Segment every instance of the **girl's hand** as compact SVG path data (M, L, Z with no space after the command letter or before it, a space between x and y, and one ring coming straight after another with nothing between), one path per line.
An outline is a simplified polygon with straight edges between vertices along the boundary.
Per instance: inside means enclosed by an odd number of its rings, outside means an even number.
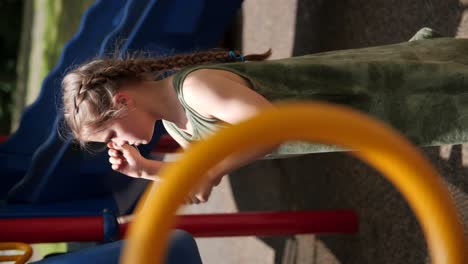
M193 192L186 199L186 203L189 204L197 204L207 202L211 194L213 188L219 184L221 180L224 175L215 175L212 169L208 174L204 180L204 182Z
M109 149L108 152L109 157L109 161L112 165L112 169L128 176L137 178L141 178L146 169L147 160L140 154L138 149L132 146L125 144L121 146L113 142L109 142L107 145Z

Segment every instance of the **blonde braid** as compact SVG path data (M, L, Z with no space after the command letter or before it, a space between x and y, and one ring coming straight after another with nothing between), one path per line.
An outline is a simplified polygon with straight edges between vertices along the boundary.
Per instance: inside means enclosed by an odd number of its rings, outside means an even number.
M84 138L88 135L102 129L108 121L120 116L123 109L116 108L113 102L113 97L124 84L155 80L167 71L178 70L188 66L206 64L236 62L240 56L247 61L262 61L271 55L271 49L262 54L248 55L244 57L237 51L230 52L225 50L212 50L187 54L182 54L160 58L127 58L123 59L107 58L94 60L77 68L66 75L62 81L64 115L66 124L71 130L74 136L82 146L86 145ZM233 52L236 56L231 56Z

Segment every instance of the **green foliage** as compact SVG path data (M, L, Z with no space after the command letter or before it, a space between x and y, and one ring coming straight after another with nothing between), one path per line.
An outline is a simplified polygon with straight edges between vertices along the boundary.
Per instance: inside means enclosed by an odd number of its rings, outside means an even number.
M16 86L16 69L17 53L21 30L21 24L23 1L17 0L0 0L0 17L3 23L0 23L0 134L8 134L10 129L12 108L12 95Z
M13 128L17 126L23 108L34 101L40 90L42 81L47 74L51 71L58 61L65 43L74 35L81 21L82 13L96 0L0 0L0 86L2 86L0 93L0 133L9 133L13 119Z

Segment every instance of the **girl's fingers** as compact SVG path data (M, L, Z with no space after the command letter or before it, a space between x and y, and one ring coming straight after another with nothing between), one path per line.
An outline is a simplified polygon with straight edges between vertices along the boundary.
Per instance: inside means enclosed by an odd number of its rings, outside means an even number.
M200 202L197 198L193 192L191 193L190 193L186 199L189 201L189 204L199 204Z
M124 144L124 146L123 144L119 150L125 155L130 155L134 154L135 151L139 151L136 148L130 145L126 144Z
M207 202L208 198L209 198L209 194L208 194L204 192L200 193L199 193L194 196L199 200L199 201L203 203L206 202Z
M191 199L192 204L199 204L200 202L196 197L192 196Z
M109 142L107 145L109 148L117 150L121 150L124 148L118 144L117 144L113 142Z
M122 155L122 153L121 152L114 149L109 149L108 151L108 155L112 157L121 157Z
M118 155L127 156L135 156L135 155L140 152L134 147L127 144L125 144L121 146L112 142L109 142L108 145L109 149L108 154L109 152L109 156L116 156L115 153L118 153Z
M120 172L125 169L126 163L124 162L120 164L112 164L112 169Z
M109 157L109 162L112 164L123 164L124 162L122 158L118 158L114 157L110 156L112 157Z

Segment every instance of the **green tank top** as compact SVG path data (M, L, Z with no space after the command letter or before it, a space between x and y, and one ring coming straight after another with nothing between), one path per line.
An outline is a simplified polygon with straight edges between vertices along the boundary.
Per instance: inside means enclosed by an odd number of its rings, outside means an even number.
M232 72L246 79L254 90L272 102L292 100L302 100L325 101L349 106L367 113L389 124L401 132L414 143L423 146L466 142L468 138L468 40L448 38L436 38L376 47L329 52L269 61L219 64L188 67L175 74L173 84L193 129L193 135L189 135L179 129L172 123L163 120L165 128L179 135L190 142L199 140L215 132L225 125L218 120L201 116L185 103L182 92L182 84L185 77L190 73L200 69L216 69ZM301 142L288 142L272 153L272 157L339 150L337 147Z

